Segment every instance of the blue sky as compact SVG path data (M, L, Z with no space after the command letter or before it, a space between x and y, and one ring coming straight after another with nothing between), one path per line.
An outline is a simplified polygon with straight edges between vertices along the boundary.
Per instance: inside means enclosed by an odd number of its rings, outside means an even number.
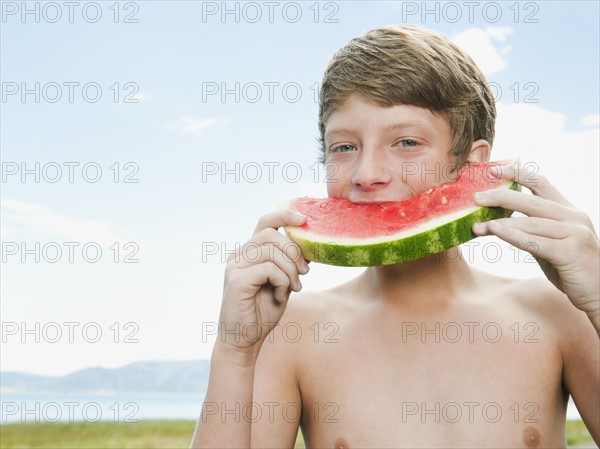
M189 359L209 357L213 340L202 333L202 323L217 322L224 266L221 254L207 254L207 248L232 248L249 237L259 217L287 199L302 195L325 196L324 176L316 167L317 107L313 94L330 56L350 39L376 26L415 23L443 32L465 48L480 64L499 93L497 135L493 159L514 156L533 162L579 207L588 212L598 227L599 6L597 2L480 2L469 17L468 2L427 3L429 13L423 17L423 2L278 2L270 23L268 2L228 3L228 8L240 11L221 17L221 2L121 2L116 24L114 2L82 3L69 22L69 8L59 1L57 10L45 3L27 2L29 9L39 8L39 24L34 13L21 16L21 2L2 2L1 65L2 234L3 250L1 301L3 328L2 369L61 375L86 366L117 366L140 359ZM504 275L526 277L541 275L537 265L526 262L526 256L502 246L502 258L480 251L490 239L479 239L480 245L472 248L474 265ZM321 289L356 275L361 270L314 266L303 282L306 290ZM8 253L23 242L32 249L37 241L48 250L39 262ZM211 167L234 169L239 162L241 179L206 174ZM80 249L91 242L87 248L103 250L99 262L86 262ZM40 183L30 173L21 181L21 165L34 170L39 162ZM21 88L34 89L39 82L39 104L32 93L21 98ZM213 88L236 90L240 96L211 94ZM70 263L65 242L74 242L74 259ZM50 263L57 245L64 251L56 263ZM68 164L74 167L73 182L69 182ZM101 329L102 335L95 344L94 329ZM123 263L128 253L138 263ZM92 102L98 86L102 90L97 102ZM103 15L93 23L98 7ZM56 322L63 337L55 337ZM62 18L51 24L58 10Z

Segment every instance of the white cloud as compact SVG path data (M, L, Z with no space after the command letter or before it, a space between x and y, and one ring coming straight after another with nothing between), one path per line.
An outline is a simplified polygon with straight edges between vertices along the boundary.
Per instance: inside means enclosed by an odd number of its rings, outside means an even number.
M594 114L583 117L581 124L588 126L598 126L600 123L600 114Z
M506 41L507 37L511 34L512 34L512 29L508 27L488 27L485 31L489 36L498 41L502 43Z
M133 101L137 100L137 102L143 102L147 101L150 96L151 95L146 92L138 91L129 98L128 99L129 101Z
M178 129L196 135L201 135L204 130L211 127L216 126L224 125L228 123L228 121L224 119L219 120L212 118L194 118L190 116L180 116L175 123L164 123L163 126L169 129Z
M64 238L68 241L95 242L109 245L120 240L117 236L118 229L104 220L87 220L68 217L38 204L8 199L0 201L3 212L3 217L18 225L20 233L24 232L36 235L51 235ZM10 226L11 234L15 233L16 226Z
M524 103L508 104L499 102L496 130L496 139L492 152L492 159L496 160L519 156L522 165L529 163L528 168L533 169L545 177L576 207L589 215L597 230L598 226L599 198L599 160L598 149L600 142L600 134L598 128L581 131L568 131L564 114L546 110L537 105ZM488 237L470 243L475 267L498 275L515 278L545 277L543 273L533 258L526 252L517 250L506 243L496 238Z
M550 180L566 198L589 215L597 223L598 218L599 188L598 184L599 170L599 157L600 133L598 127L581 131L567 131L565 118L562 114L546 110L534 104L507 104L499 102L496 132L497 138L492 152L494 160L512 156L520 157L522 162L535 162L539 168L539 172Z
M464 31L453 37L452 41L469 54L487 77L496 73L507 67L507 62L505 57L512 49L511 45L503 45L499 48L496 47L495 42L504 44L511 33L513 29L506 27L490 27L485 29L475 28L471 28Z

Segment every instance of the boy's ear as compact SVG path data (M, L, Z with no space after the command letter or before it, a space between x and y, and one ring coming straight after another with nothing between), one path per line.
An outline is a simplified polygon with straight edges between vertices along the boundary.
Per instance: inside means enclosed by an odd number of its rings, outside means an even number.
M473 143L467 160L470 163L481 163L489 161L491 149L490 145L487 141L483 139L479 139Z

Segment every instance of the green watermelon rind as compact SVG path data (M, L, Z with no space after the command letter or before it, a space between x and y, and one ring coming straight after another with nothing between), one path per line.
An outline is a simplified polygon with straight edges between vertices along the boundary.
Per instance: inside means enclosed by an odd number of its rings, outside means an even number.
M295 233L292 227L286 227L286 232L292 241L298 244L305 259L315 262L337 266L356 267L378 266L396 264L422 258L426 256L439 253L467 242L477 237L472 231L473 224L512 216L513 211L498 207L482 207L460 218L414 235L397 240L391 240L378 243L350 245L346 244L342 245L331 242L322 242L306 240ZM513 182L508 189L520 191L520 185Z

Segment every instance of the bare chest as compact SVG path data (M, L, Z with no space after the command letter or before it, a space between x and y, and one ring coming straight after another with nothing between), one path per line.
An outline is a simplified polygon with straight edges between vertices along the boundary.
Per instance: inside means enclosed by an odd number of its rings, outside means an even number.
M507 320L475 320L470 321L442 320L425 322L417 321L402 321L393 326L341 322L334 333L330 332L328 344L322 341L307 352L311 358L310 369L302 374L300 387L303 401L303 428L308 445L315 447L503 447L541 447L551 443L555 448L565 445L561 422L564 418L565 399L561 389L561 363L552 340L537 323Z

